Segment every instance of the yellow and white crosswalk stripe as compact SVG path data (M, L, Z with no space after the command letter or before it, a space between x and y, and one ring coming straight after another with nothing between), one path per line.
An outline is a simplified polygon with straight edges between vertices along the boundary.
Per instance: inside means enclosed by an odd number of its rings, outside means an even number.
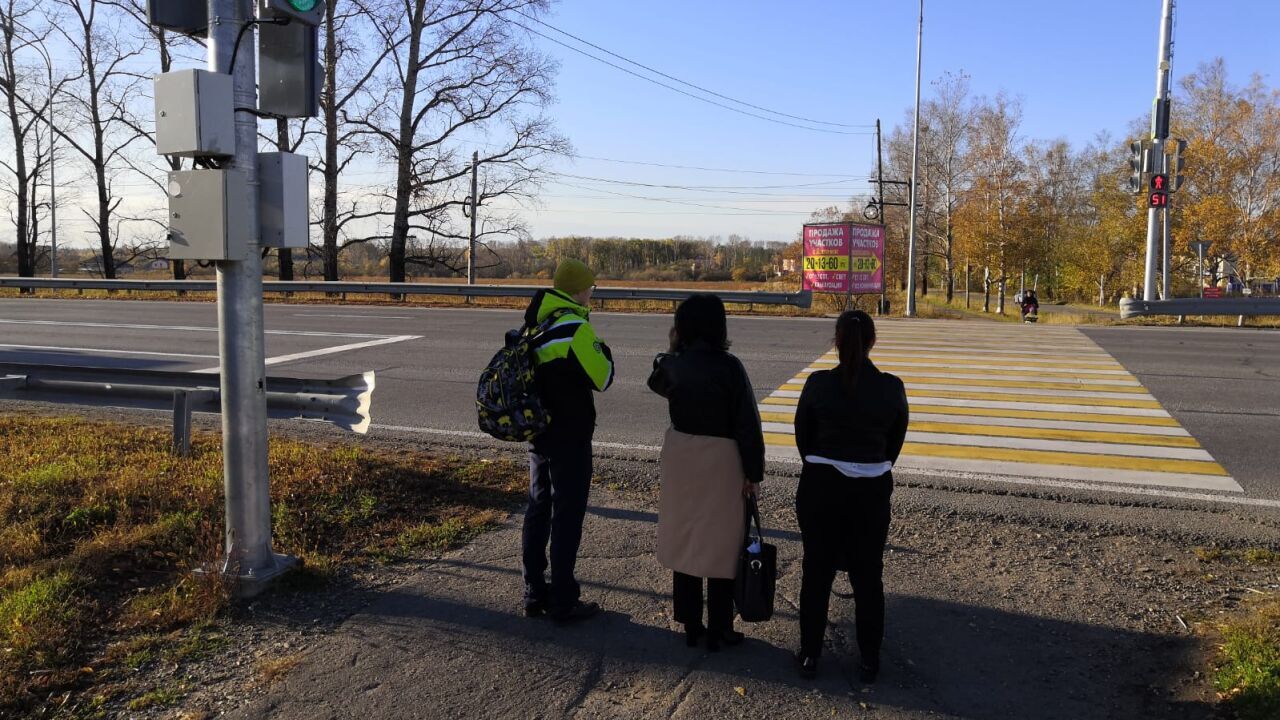
M906 385L912 418L898 468L909 471L937 472L1242 492L1242 488L1120 363L1075 328L1003 325L957 321L880 321L873 359L880 369L897 375ZM837 354L828 351L763 400L759 406L771 457L796 459L793 422L798 399L809 374L838 364Z

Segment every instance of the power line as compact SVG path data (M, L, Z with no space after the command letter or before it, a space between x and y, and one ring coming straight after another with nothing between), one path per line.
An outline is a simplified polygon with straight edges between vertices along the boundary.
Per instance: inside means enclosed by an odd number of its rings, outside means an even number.
M872 131L847 131L813 127L766 116L744 110L689 92L638 73L563 42L513 20L507 21L531 33L572 51L638 78L694 99L741 114L774 123L817 132L842 135L874 135Z
M645 161L626 160L584 155L572 155L571 158L592 160L624 164L666 168L713 172L781 176L808 177L822 177L860 179L864 175L857 175L826 173L804 173L739 169L717 168L658 163Z
M673 76L623 56L550 24L536 17L527 14L519 10L514 10L517 14L561 34L618 59L670 80L731 102L768 113L809 123L847 128L873 128L872 124L849 124L824 121L785 113L743 101L697 85Z
M567 186L590 191L602 192L628 198L696 207L739 212L748 212L775 215L794 215L798 211L761 211L757 209L751 209L728 206L715 205L675 200L668 200L660 198L623 193L571 184L572 183L560 183Z
M557 172L549 172L550 175L588 181L642 187L699 191L720 191L732 194L741 194L754 195L760 193L738 193L733 191L739 190L770 189L809 188L823 188L835 190L840 189L829 186L852 184L847 180L836 180L811 183L776 185L742 186L693 186L638 182L586 176Z

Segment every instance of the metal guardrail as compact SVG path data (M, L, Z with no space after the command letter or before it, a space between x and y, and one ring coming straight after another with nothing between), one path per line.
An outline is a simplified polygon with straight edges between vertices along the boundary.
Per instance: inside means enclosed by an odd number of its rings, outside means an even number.
M490 285L297 281L264 281L264 293L313 293L462 296L467 297L530 297L545 286L519 285ZM108 290L142 292L212 292L216 290L216 282L203 280L123 280L0 277L0 288L74 290ZM709 289L683 289L598 287L592 297L602 301L621 300L682 301L692 294L713 291ZM788 292L738 291L714 291L725 303L771 305L788 305L803 308L812 307L811 291Z
M1121 319L1145 316L1238 316L1239 320L1238 324L1243 325L1244 317L1280 315L1280 298L1173 298L1165 300L1147 301L1127 298L1120 301Z
M0 363L0 399L94 406L173 410L174 446L177 453L186 454L190 446L190 417L192 412L218 413L221 409L218 374L14 363ZM327 421L347 430L363 434L370 428L372 395L375 387L375 373L371 372L331 380L318 380L272 377L266 378L268 417L279 419L306 419Z

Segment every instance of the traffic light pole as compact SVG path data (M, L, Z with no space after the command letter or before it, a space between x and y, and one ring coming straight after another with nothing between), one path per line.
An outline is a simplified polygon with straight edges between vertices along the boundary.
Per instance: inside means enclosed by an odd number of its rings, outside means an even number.
M1169 87L1172 51L1172 26L1173 0L1163 0L1158 55L1156 97L1153 109L1151 155L1153 173L1166 174L1167 162L1164 147L1169 131ZM1158 259L1161 255L1161 223L1163 207L1149 207L1143 295L1143 301L1156 301L1156 278Z
M253 43L241 39L233 73L233 100L235 108L235 153L225 165L243 172L247 180L249 244L243 260L216 262L217 278L220 376L226 522L223 575L238 582L240 595L253 595L292 564L292 559L272 553L268 471L268 449L260 231L256 116L244 109L257 110L256 65ZM209 70L223 74L231 70L238 37L253 31L245 26L254 20L252 0L209 0L207 57Z

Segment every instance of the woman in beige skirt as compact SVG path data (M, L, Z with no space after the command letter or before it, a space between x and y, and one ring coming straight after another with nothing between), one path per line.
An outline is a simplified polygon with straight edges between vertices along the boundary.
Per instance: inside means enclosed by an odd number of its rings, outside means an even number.
M696 294L684 301L676 311L669 352L657 355L648 384L651 389L668 400L671 422L662 449L658 542L658 562L673 571L673 617L685 627L687 645L694 646L705 635L708 651L743 642L743 634L733 630L733 582L745 532L745 497L754 496L763 477L765 445L753 387L741 362L728 352L727 323L723 302L713 294ZM703 624L703 577L707 588L707 622Z

